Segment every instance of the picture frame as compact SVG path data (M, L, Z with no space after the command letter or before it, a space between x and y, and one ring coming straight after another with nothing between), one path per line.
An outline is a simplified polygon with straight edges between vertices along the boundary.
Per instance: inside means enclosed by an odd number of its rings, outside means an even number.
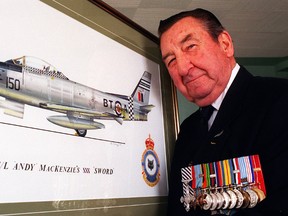
M168 73L162 63L158 46L159 46L157 37L148 32L119 13L101 1L89 0L74 1L64 0L42 0L41 3L44 3L49 9L73 19L92 30L97 32L111 40L115 41L117 46L124 46L127 52L135 52L138 58L147 59L147 64L151 64L153 69L157 65L160 79L160 83L158 92L161 97L161 113L163 121L163 128L161 128L165 142L163 145L165 153L165 157L161 156L160 164L168 172L161 177L166 183L165 188L168 184L168 176L171 158L176 138L179 128L178 112L176 92ZM102 194L98 197L72 199L60 198L65 192L52 200L46 200L18 201L1 203L0 213L9 215L34 214L39 213L49 215L79 215L80 212L86 215L101 215L104 213L107 215L164 215L166 210L167 200L167 188L158 195L152 193L146 192L154 186L148 185L148 187L142 179L144 186L143 192L121 196L121 192L113 197L107 192L108 199ZM147 151L145 148L145 140L143 140L143 152L144 158ZM59 186L65 189L64 182L59 182ZM83 187L78 180L76 186ZM107 81L110 77L108 75L103 81ZM155 151L155 159L159 153ZM130 188L132 190L136 192L137 188ZM91 67L93 68L93 62L90 61ZM88 41L81 41L81 43L88 43ZM148 140L148 133L144 135ZM139 163L141 166L141 158L139 158ZM11 166L15 168L17 163ZM55 26L56 29L63 27ZM117 147L122 144L116 143ZM84 81L88 77L83 77ZM129 189L129 184L125 186ZM24 191L21 196L25 196ZM130 82L131 74L128 80ZM124 62L123 65L129 64ZM81 83L77 77L77 81ZM164 162L162 158L166 158ZM127 178L126 174L123 178ZM73 35L68 36L73 38ZM150 116L148 115L148 121Z

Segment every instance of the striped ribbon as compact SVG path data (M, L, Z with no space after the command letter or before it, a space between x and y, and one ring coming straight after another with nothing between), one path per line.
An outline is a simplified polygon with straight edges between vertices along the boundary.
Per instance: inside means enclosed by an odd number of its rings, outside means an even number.
M202 168L201 164L196 165L194 166L195 170L196 182L196 188L202 188L203 182L203 175Z
M243 184L247 184L248 182L247 171L245 165L244 157L240 157L238 158L240 170L241 182Z
M209 188L210 186L210 170L209 165L208 163L204 163L203 165L202 163L203 176L204 174L203 179L203 186L201 187L205 188Z
M248 183L254 183L254 174L251 163L249 157L250 156L245 156L244 159L245 166L247 174L247 179Z
M182 178L183 196L182 198L181 196L181 202L183 202L183 204L187 212L190 210L190 203L194 201L195 197L195 194L193 189L192 188L191 182L193 182L193 177L192 168L190 165L189 167L183 168L181 170Z
M238 158L233 158L234 169L233 173L234 171L235 177L235 181L236 185L240 185L241 184L241 180L240 169Z
M230 159L228 160L229 166L230 175L231 183L229 184L234 185L236 184L234 171L235 169L234 162L233 164L233 159Z
M231 176L230 169L229 160L227 159L222 163L224 163L225 177L226 175L225 182L225 186L227 186L231 185Z
M259 155L253 155L249 157L251 158L250 159L253 165L253 169L254 175L255 183L259 189L261 189L264 193L265 195L266 193L266 191L265 184L262 171L261 166Z
M222 187L225 186L227 184L226 173L224 161L219 161L219 167L221 171L222 183L222 184L218 186Z
M207 173L206 164L204 163L202 164L201 165L202 170L203 172L203 181L202 188L207 188L207 183L208 185L207 178Z
M215 187L216 182L216 178L215 167L213 162L211 162L210 164L209 162L210 177L210 185L211 187Z

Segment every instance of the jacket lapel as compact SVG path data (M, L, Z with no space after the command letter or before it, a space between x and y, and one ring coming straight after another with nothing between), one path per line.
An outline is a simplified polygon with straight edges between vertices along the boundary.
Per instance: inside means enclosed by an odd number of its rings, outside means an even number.
M241 67L238 73L228 91L222 103L215 119L212 126L209 131L209 137L211 144L222 143L225 139L229 133L229 126L235 119L239 115L243 105L243 100L245 100L246 91L249 84L253 77L247 70Z

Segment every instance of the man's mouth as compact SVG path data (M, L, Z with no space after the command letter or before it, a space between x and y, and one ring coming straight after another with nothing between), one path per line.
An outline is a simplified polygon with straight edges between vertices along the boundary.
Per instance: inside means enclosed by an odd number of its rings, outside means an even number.
M186 85L191 82L193 82L198 79L202 76L204 75L202 74L198 74L200 75L192 75L194 76L190 75L184 76L182 79L184 85Z

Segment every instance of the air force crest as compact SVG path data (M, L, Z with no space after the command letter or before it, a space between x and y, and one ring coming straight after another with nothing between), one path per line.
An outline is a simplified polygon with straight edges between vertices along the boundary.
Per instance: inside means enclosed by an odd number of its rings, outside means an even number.
M145 142L146 148L142 155L142 173L144 181L151 187L155 186L159 181L160 179L160 169L159 171L160 166L159 159L157 154L154 150L154 141L152 140L150 134L149 136Z

